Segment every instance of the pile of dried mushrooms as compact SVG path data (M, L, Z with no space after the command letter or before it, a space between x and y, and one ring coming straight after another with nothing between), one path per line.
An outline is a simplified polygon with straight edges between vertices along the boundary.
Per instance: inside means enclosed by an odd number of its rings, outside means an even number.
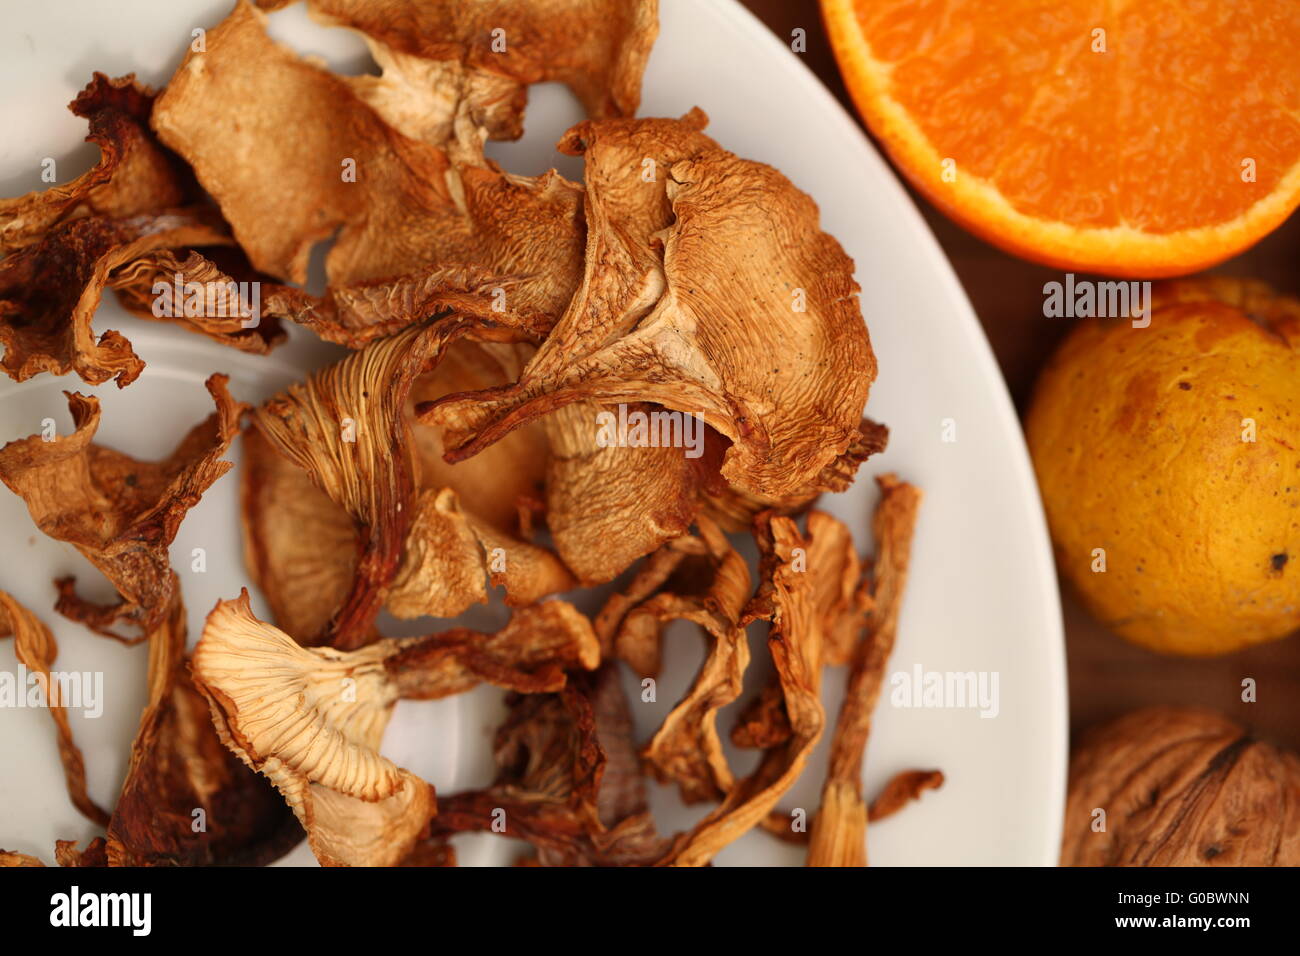
M269 38L265 15L283 0L240 1L158 92L98 73L70 107L87 121L101 160L76 181L0 203L0 333L4 371L17 382L45 372L128 387L145 368L125 334L91 328L105 288L141 318L177 323L234 349L267 354L298 324L351 353L255 408L233 398L221 373L207 381L216 410L161 461L140 461L95 443L99 400L68 392L75 431L49 442L36 435L0 448L0 476L47 535L75 546L118 591L108 606L83 600L73 579L57 581L57 612L117 641L148 643L148 698L117 805L100 808L87 794L84 765L63 711L51 707L72 802L106 832L83 850L62 841L54 855L62 866L267 864L305 838L323 865L454 865L453 836L493 831L532 845L521 863L545 865L702 865L750 829L807 845L809 865L865 865L867 825L942 781L937 771L900 774L869 807L861 791L863 750L894 638L920 492L883 475L871 560L859 556L847 526L813 506L823 492L843 491L888 433L862 414L876 370L849 257L819 226L815 203L774 168L732 154L709 138L701 109L679 118L636 118L642 73L657 31L656 0L307 0L315 18L362 33L382 74L338 76ZM399 701L458 695L482 683L506 689L507 712L495 738L496 779L482 789L445 795L380 752L385 728ZM247 592L218 603L188 657L181 589L166 552L188 510L233 465L223 458L238 436L247 575L273 613L273 623L254 616ZM529 84L563 81L588 112L557 144L585 162L584 182L510 174L484 155L484 140L520 137ZM623 679L656 676L666 627L679 619L698 624L707 652L692 685L649 740L635 740ZM379 616L453 618L498 595L512 614L495 634L457 627L410 639L383 636ZM58 647L39 618L0 591L0 627L28 668L48 675ZM668 411L699 427L699 443L601 440L597 421ZM802 828L778 807L824 735L832 750L819 808ZM647 806L648 776L711 808L688 832L660 834ZM765 622L774 677L758 694L741 701L750 623ZM257 320L211 307L228 283L260 282ZM204 294L159 317L154 287L178 277ZM323 295L303 290L312 247L332 238ZM565 600L599 584L606 596L594 617ZM825 712L822 680L848 680L842 710ZM742 776L727 757L723 735L758 759ZM758 546L756 569L735 547L744 534ZM0 862L40 865L12 852Z

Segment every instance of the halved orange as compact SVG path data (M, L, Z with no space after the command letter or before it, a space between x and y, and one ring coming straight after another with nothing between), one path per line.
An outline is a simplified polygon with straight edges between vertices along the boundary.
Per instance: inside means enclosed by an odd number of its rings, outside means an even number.
M1247 248L1279 225L1300 203L1300 2L1293 0L857 0L820 0L836 57L863 119L904 174L935 204L974 233L1017 255L1065 269L1147 277L1183 274L1211 265Z

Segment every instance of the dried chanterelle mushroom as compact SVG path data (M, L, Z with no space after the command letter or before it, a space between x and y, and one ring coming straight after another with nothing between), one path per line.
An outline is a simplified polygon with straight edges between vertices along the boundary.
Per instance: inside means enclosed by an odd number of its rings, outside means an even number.
M1083 737L1072 757L1061 865L1079 866L1300 866L1300 757L1256 739L1237 723L1206 710L1165 707L1138 710L1093 730Z
M97 399L69 395L76 431L49 444L36 436L0 448L0 475L48 535L76 546L119 590L116 605L91 606L61 581L58 611L114 638L148 642L148 696L119 800L110 812L88 798L82 760L60 711L52 711L72 801L106 830L83 849L61 840L53 853L60 866L266 864L303 837L323 865L454 866L456 834L493 831L531 843L537 865L709 865L735 839L755 829L808 846L811 865L864 865L866 827L943 780L936 770L899 774L868 809L860 791L862 751L898 617L919 491L885 476L873 560L859 557L849 528L813 506L822 493L844 491L889 433L862 414L876 370L849 257L820 227L816 204L774 168L732 154L705 134L701 109L674 120L637 118L642 73L657 30L656 0L307 0L314 18L364 35L381 75L340 76L269 38L266 15L284 0L239 0L159 93L98 75L72 108L89 121L101 163L74 183L0 203L0 337L6 371L19 381L44 370L129 386L145 368L120 333L92 336L89 321L105 287L133 313L180 323L223 344L258 354L278 343L286 320L352 351L253 408L230 397L222 374L208 380L218 410L161 463L141 462L92 443L100 415ZM507 691L507 716L495 739L496 775L487 786L444 795L382 754L384 730L398 701L456 696L487 684ZM245 564L275 623L255 617L248 594L218 603L187 660L181 590L166 553L184 514L230 465L221 458L242 429L241 505ZM484 155L484 141L519 137L530 83L566 83L588 112L558 143L585 162L584 181L512 174ZM680 620L698 626L706 653L694 680L655 732L637 737L623 683L658 674L666 626ZM778 808L833 727L832 764L810 835ZM33 670L47 671L57 651L51 633L30 613L0 593L0 624ZM686 833L659 833L646 796L651 776L712 807ZM420 638L386 637L389 618L450 620L498 592L510 615L493 630L431 624ZM746 700L750 624L766 624L771 681ZM260 282L260 320L212 311L231 282ZM175 278L200 290L177 315L152 314L157 280ZM301 288L313 246L333 237L321 295ZM822 704L821 685L848 664L848 696L837 720ZM740 748L761 751L747 774L733 767L719 719ZM38 865L34 856L0 851L0 865ZM617 433L637 416L654 440ZM594 618L586 587L608 583ZM508 28L507 48L493 48L495 24ZM188 826L195 808L208 814L207 830Z

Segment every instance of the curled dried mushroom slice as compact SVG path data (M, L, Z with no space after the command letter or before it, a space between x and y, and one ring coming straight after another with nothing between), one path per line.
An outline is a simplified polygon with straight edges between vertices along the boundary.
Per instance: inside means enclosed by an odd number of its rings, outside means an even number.
M816 205L773 168L735 157L700 132L706 118L697 110L680 120L614 120L578 123L560 143L561 150L585 156L588 234L583 284L515 387L487 395L451 396L421 411L428 421L448 425L450 454L471 456L520 424L581 399L606 403L648 401L697 416L730 441L721 466L722 477L741 492L772 498L812 490L860 437L858 423L877 366L858 307L852 262L834 239L820 230Z
M808 859L809 866L865 866L868 808L862 797L862 765L873 713L879 697L888 660L893 649L910 560L911 542L921 498L920 490L888 474L878 478L882 496L872 523L877 550L874 569L873 611L869 636L855 644L845 697L833 733L827 776L822 789L822 805L813 821Z
M162 249L142 255L112 272L110 282L124 308L142 318L169 321L205 335L218 343L256 354L265 354L286 338L277 315L265 313L260 304L264 293L272 298L280 288L252 269L241 251L231 245L193 250Z
M114 378L123 387L140 375L143 365L122 333L112 331L95 338L90 323L105 288L118 289L127 307L142 315L164 319L204 333L218 341L250 351L265 352L282 338L274 319L246 329L244 309L228 306L227 277L195 270L193 247L226 247L232 244L228 228L211 210L203 208L192 176L179 160L156 141L148 126L154 95L128 77L115 81L98 74L72 105L74 112L90 120L90 139L101 146L100 164L68 184L14 199L0 200L0 248L9 254L0 264L0 343L5 351L2 368L19 382L44 371L62 375L72 370L92 385ZM170 289L179 279L181 290L186 282L207 282L221 291L221 302L204 301L200 311L191 300L161 309L154 282Z
M108 828L107 863L114 866L169 865L264 865L281 857L302 839L302 830L275 791L223 746L211 719L208 704L196 689L187 668L185 614L178 590L167 620L149 636L148 697L131 751L126 778Z
M311 246L338 233L325 265L331 289L323 300L282 289L268 305L270 312L312 325L323 336L355 347L447 308L544 334L563 310L581 274L582 233L579 189L552 172L536 178L510 176L482 159L477 133L467 128L456 142L456 161L441 147L405 137L354 95L346 82L273 42L266 34L262 14L242 0L228 18L207 34L207 52L190 54L156 105L152 120L160 138L191 163L200 182L212 193L255 269L303 283ZM253 166L240 158L254 153L260 160ZM303 167L304 154L318 159Z
M61 375L73 370L89 384L99 384L113 377L120 388L134 381L145 367L121 332L108 331L96 338L90 324L105 287L113 284L119 271L140 258L163 249L229 242L224 226L206 210L173 210L139 215L129 218L84 217L57 225L31 245L0 260L0 344L6 349L1 365L9 376L20 382L42 372Z
M764 619L772 621L767 645L778 677L791 730L789 738L764 753L755 771L733 784L720 804L687 833L678 835L661 863L678 866L707 865L719 850L764 821L802 772L823 731L825 716L820 697L822 642L813 604L812 585L808 575L797 568L798 550L806 551L808 545L791 518L780 516L761 516L754 534L760 549L761 587L746 609L741 622Z
M434 811L432 787L380 755L378 748L395 702L400 699L433 699L461 693L484 681L527 693L553 692L565 687L567 669L591 669L599 663L599 648L587 619L566 603L548 602L517 611L503 630L487 636L461 628L426 637L383 640L353 652L301 647L282 631L253 617L245 591L238 600L218 603L194 652L192 668L198 687L208 699L223 742L250 766L265 774L281 792L307 830L312 848L323 864L396 865L409 854Z
M326 649L304 649L277 629L258 621L250 611L246 591L238 600L220 602L210 615L190 663L196 686L208 700L220 740L247 765L265 775L283 796L306 831L314 854L323 865L395 865L408 853L436 810L432 786L378 754L378 748L396 698L383 672L383 648L376 645L348 655Z
M387 339L382 339L311 376L305 384L294 385L255 410L253 422L273 447L299 468L355 521L360 530L355 577L342 604L338 606L322 633L303 638L311 643L330 643L346 649L360 646L376 638L374 622L398 568L413 517L418 463L414 457L405 404L415 378L436 362L444 346L461 328L451 321L420 324Z
M937 770L911 770L898 773L888 781L886 785L868 807L868 822L873 823L886 819L898 812L908 804L919 799L924 792L941 787L944 782L944 774Z
M507 719L496 733L494 752L498 774L491 787L445 796L431 828L430 839L438 843L459 832L491 831L530 842L538 851L534 862L543 865L648 865L661 856L665 846L649 814L643 777L639 773L631 731L631 718L616 668L606 666L591 675L574 676L559 694L512 695Z
M587 617L564 601L547 601L516 610L503 628L494 634L482 634L466 628L454 628L431 636L387 641L383 644L389 653L384 665L398 696L407 699L435 699L462 693L484 682L523 693L556 692L566 685L566 670L593 670L600 662L599 646Z
M274 622L304 646L325 634L333 612L343 603L352 587L358 556L356 525L351 516L314 483L310 474L279 453L255 426L247 427L241 437L241 506L245 567L270 606Z
M661 782L676 782L686 803L722 798L735 784L716 726L717 711L739 698L750 652L741 618L750 589L750 578L744 559L733 549L719 528L701 517L698 531L706 552L698 557L685 557L664 589L625 611L614 642L615 648L653 649L646 662L656 664L664 627L673 620L690 620L703 630L707 645L706 656L685 696L675 705L641 753L645 764Z
M379 0L308 0L313 15L324 22L349 26L364 33L383 76L353 78L351 88L386 120L412 138L443 142L452 119L462 108L495 139L515 139L521 134L527 84L551 81L567 83L592 118L634 115L640 100L641 77L657 31L657 0L546 0L540 3L520 0L491 0L469 4L448 0ZM287 6L287 0L258 0L264 10Z
M808 513L806 535L808 546L801 560L812 580L814 613L822 636L822 660L826 666L840 666L850 660L875 607L870 587L869 563L865 566L857 555L848 527L827 513L814 509ZM783 696L776 676L745 707L732 729L731 740L738 747L768 749L788 739L791 729L784 709Z
M70 799L80 812L93 822L103 825L109 821L109 814L89 797L86 786L84 757L75 742L64 704L58 698L57 692L51 693L58 685L51 681L50 669L58 654L58 646L49 628L8 593L0 590L0 637L12 635L15 640L14 654L21 663L35 674L44 694L46 705L56 726L59 754Z
M75 432L48 442L39 434L0 447L0 480L24 499L35 524L50 537L73 544L116 588L121 600L108 607L94 605L77 598L70 578L60 582L59 612L107 636L130 641L141 640L166 620L177 586L168 561L168 549L186 513L232 464L222 458L238 430L239 417L247 407L231 398L225 375L212 375L206 384L218 410L204 422L194 427L168 457L158 462L146 462L92 443L100 421L99 399L66 392ZM115 628L125 625L125 635Z
M0 198L0 252L8 254L36 243L57 224L85 216L127 218L183 205L193 197L193 182L181 163L156 141L148 126L154 100L154 92L136 82L133 75L112 79L97 72L68 108L88 121L89 131L86 139L100 147L100 159L92 169L66 184L12 198Z

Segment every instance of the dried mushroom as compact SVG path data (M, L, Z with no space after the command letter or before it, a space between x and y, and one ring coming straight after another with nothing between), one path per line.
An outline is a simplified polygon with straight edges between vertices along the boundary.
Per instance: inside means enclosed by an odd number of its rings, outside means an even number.
M89 84L69 106L70 111L88 121L89 131L86 139L100 147L100 159L93 168L67 184L13 198L0 198L0 251L8 254L36 243L57 224L84 217L129 218L180 206L192 197L192 186L183 165L155 140L147 125L155 97L152 91L136 82L133 75L112 79L97 71Z
M162 249L140 255L111 273L108 280L123 307L140 318L173 322L230 347L256 354L265 354L287 337L277 316L262 313L261 294L276 287L253 269L241 251L231 245L222 244L195 250Z
M488 600L488 585L504 587L508 604L518 606L573 587L573 577L554 555L517 534L521 502L536 495L546 469L545 437L523 428L479 460L452 466L443 461L437 430L413 422L410 409L414 397L437 395L464 384L491 385L517 366L516 345L450 339L454 326L409 332L373 345L264 407L257 420L291 447L294 461L279 452L256 428L245 435L243 506L246 565L271 604L276 623L303 644L339 640L330 619L352 590L358 565L357 525L363 529L362 551L369 547L370 525L392 526L391 536L383 541L384 561L358 598L371 602L367 614L383 606L398 617L454 617L473 604ZM345 472L358 467L377 469L384 483L343 481ZM319 416L342 401L346 403L324 427ZM309 433L297 424L299 415L312 424ZM422 361L415 353L422 348L432 353ZM367 639L374 633L363 627L357 633Z
M436 809L433 787L382 757L377 751L395 699L391 693L382 665L382 648L376 645L350 655L323 649L302 649L283 633L254 619L245 593L237 600L218 603L192 656L191 668L197 688L207 698L220 740L249 767L265 775L281 793L306 831L314 854L323 865L395 865L411 849Z
M872 524L877 548L874 570L873 607L870 634L851 648L852 662L845 695L832 738L829 767L822 791L822 804L813 822L808 860L809 866L865 866L868 808L862 797L862 762L874 712L884 680L886 666L893 649L910 558L911 542L921 495L918 489L889 474L878 479L882 495Z
M93 169L67 184L13 199L0 199L0 250L8 254L0 262L0 343L5 349L2 367L19 382L43 372L63 375L72 370L91 385L115 378L119 387L132 383L145 367L121 332L109 331L96 338L90 324L105 288L123 289L132 311L180 324L247 351L266 352L283 337L274 319L245 328L245 305L222 298L221 309L206 301L201 311L182 301L155 317L153 283L160 280L170 289L181 271L184 282L209 282L209 297L226 296L228 277L167 268L194 255L193 247L229 247L234 242L222 220L200 204L193 178L181 162L155 140L148 126L155 95L129 77L112 80L98 73L71 105L72 112L90 121L89 139L101 147L100 161Z
M569 590L575 582L572 575L555 555L543 548L502 533L459 507L455 492L448 488L437 492L427 489L415 503L415 518L408 533L404 561L395 578L386 605L397 617L455 617L471 604L487 600L486 583L504 588L506 604L524 607L550 594Z
M275 449L297 467L354 521L359 531L355 569L348 592L319 632L294 634L301 641L353 649L375 639L374 619L386 602L398 616L453 616L483 597L482 573L506 589L509 602L523 605L570 586L573 578L553 555L457 508L455 493L443 488L418 491L423 467L407 412L407 398L419 378L437 365L447 345L469 327L455 319L429 321L369 345L265 403L254 412L254 423ZM311 555L305 542L293 568L319 569L318 578L338 582L345 569L338 558L338 511L327 509L318 516L305 515L310 540L326 547ZM272 511L261 508L265 489L246 487L245 522L256 522L258 538L250 552L263 582L286 583L278 552L267 551ZM285 528L278 539L291 555L298 544L289 539L295 529ZM274 603L283 610L290 599L280 594ZM306 612L307 623L318 623L319 613Z
M116 220L99 217L79 218L56 226L35 244L0 259L0 342L5 348L3 367L18 382L43 372L61 375L73 370L89 384L99 384L113 377L120 388L136 380L145 366L120 332L104 332L97 340L90 324L105 287L113 282L113 272L156 250L191 245L214 245L226 239L218 221L201 213L175 212Z
M279 453L258 428L249 425L241 435L241 514L243 526L244 562L251 578L270 606L275 624L304 644L325 633L335 609L341 605L352 588L358 557L356 525L351 516L313 481L310 473Z
M105 849L105 840L100 836L89 842L86 851L76 851L76 841L56 840L55 861L61 867L103 867L108 865ZM45 863L35 856L10 851L0 850L0 867L44 867Z
M44 867L45 863L33 856L17 852L0 849L0 867Z
M641 754L647 766L661 782L676 782L686 803L720 798L735 785L716 726L716 712L738 698L750 653L741 617L750 593L750 576L745 562L716 526L701 517L698 531L705 555L685 558L666 588L625 611L613 644L626 655L629 644L639 652L631 658L643 657L649 673L658 673L659 646L665 626L673 620L689 620L700 626L708 643L705 658L689 690L670 712Z
M616 668L605 666L592 675L574 678L559 694L515 695L508 700L509 716L496 735L494 754L499 772L491 787L444 797L431 828L431 839L439 841L460 832L490 830L528 841L538 850L536 862L542 865L649 865L660 857L665 846L648 811L644 780L637 767L628 708Z
M502 533L512 534L525 531L520 522L521 504L539 499L543 493L551 453L545 432L539 425L520 428L485 453L454 465L445 461L441 431L414 421L414 406L454 392L501 387L512 383L535 350L528 344L460 339L449 344L436 368L418 378L411 390L407 411L412 423L412 436L419 466L421 488L453 488L464 510Z
M662 863L678 866L705 866L724 847L748 830L761 824L801 773L823 730L826 718L820 698L822 637L814 619L811 583L805 573L796 569L796 549L806 550L807 544L790 518L779 516L761 517L754 531L761 553L761 585L742 615L742 623L763 618L772 622L767 644L778 678L791 731L788 739L765 753L753 773L733 783L721 804L685 834L677 836Z
M1086 733L1072 755L1061 864L1065 866L1294 866L1300 864L1300 757L1252 737L1241 725L1206 710L1163 707L1135 711Z
M233 466L222 458L238 430L238 421L246 407L229 396L226 375L211 375L206 384L218 410L188 433L171 455L159 462L142 462L115 450L92 444L100 419L99 399L67 392L75 432L48 442L39 434L0 447L0 480L25 500L34 522L46 535L73 545L115 585L121 600L108 607L91 604L76 596L71 578L60 581L59 612L107 636L130 641L140 641L164 622L172 605L177 585L170 569L167 550L185 515L210 485ZM115 629L123 624L128 634Z
M410 427L404 412L407 394L418 375L430 368L457 327L450 323L425 323L375 343L312 376L305 385L295 385L255 410L253 422L275 449L308 474L313 482L354 520L360 530L355 574L348 593L321 635L297 635L310 643L330 643L345 649L361 646L374 638L373 624L400 562L407 532L412 522L417 463L411 451Z
M540 419L551 448L546 484L546 517L558 553L585 585L611 580L641 556L688 532L699 507L699 495L703 487L719 485L717 457L688 458L682 448L671 445L628 447L601 443L597 424L602 414L617 414L591 401L566 405ZM645 413L654 406L636 404L626 414ZM496 444L459 464L468 464L496 449ZM515 431L502 440L510 441Z
M225 749L209 716L208 704L196 689L187 670L185 616L178 590L166 621L149 635L148 698L131 752L126 779L107 830L106 858L109 866L166 865L264 865L280 857L300 841L303 833L275 791Z
M109 865L107 854L107 843L104 837L96 837L89 841L84 851L76 849L77 841L56 840L55 858L59 867L105 867Z
M326 865L396 865L413 847L435 809L432 787L379 755L378 748L393 707L399 699L433 699L463 692L483 681L536 694L563 688L566 668L595 668L600 650L587 620L569 605L550 601L518 611L498 634L484 635L460 629L425 638L387 639L352 652L300 647L289 636L253 617L245 591L238 600L219 603L210 616L191 664L197 686L208 699L223 742L248 765L266 775L283 795L307 831L314 853Z
M64 705L51 690L53 686L50 675L51 667L58 654L58 647L54 637L47 626L6 592L0 590L0 637L12 635L15 641L14 651L19 662L35 674L57 731L59 756L63 767L69 797L80 812L93 822L103 825L109 821L109 814L88 796L83 755L75 742Z
M561 151L585 157L587 246L583 281L565 313L513 387L488 395L450 396L422 410L423 419L447 427L450 455L467 458L522 423L581 399L610 403L647 401L696 416L731 441L720 468L724 479L741 491L770 498L810 490L859 437L858 425L876 365L857 304L853 265L834 239L819 230L816 205L773 168L735 157L700 132L708 120L697 109L680 120L613 120L578 123L560 142Z
M363 32L383 76L350 79L353 91L394 127L412 138L438 143L448 138L450 121L462 107L494 139L514 139L520 135L528 84L550 81L566 82L593 118L634 115L640 98L641 75L657 32L657 0L492 0L468 4L447 0L420 2L416 0L308 0L312 14L324 23L345 25ZM286 6L293 0L257 0L261 8L271 10Z
M266 34L263 14L242 0L228 19L208 33L205 53L191 52L156 105L152 120L160 138L193 165L197 178L214 197L254 267L273 276L303 282L311 246L339 232L325 263L331 289L323 301L285 288L265 302L266 310L310 325L324 336L356 347L445 308L544 334L563 310L580 276L582 235L578 189L553 172L533 179L505 174L482 158L478 136L470 125L458 141L457 162L442 147L405 137L358 98L346 82L273 42ZM249 153L260 157L255 167L241 158Z

